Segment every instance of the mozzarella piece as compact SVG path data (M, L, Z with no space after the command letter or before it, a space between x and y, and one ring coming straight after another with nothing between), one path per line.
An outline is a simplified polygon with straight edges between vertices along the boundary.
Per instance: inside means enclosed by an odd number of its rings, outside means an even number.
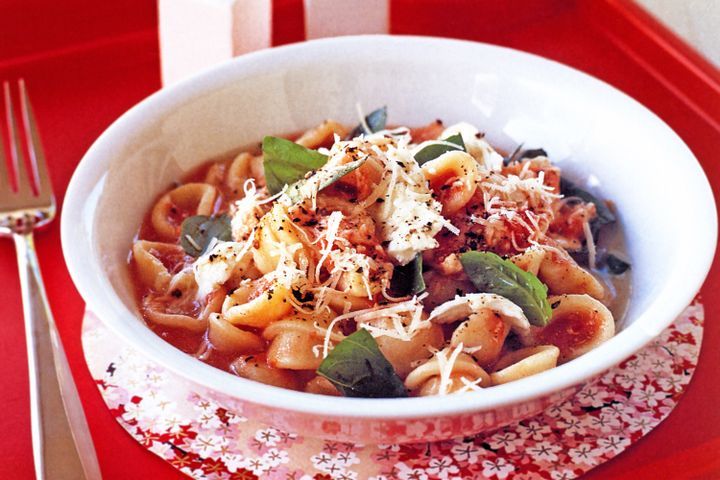
M225 283L238 268L243 268L249 259L248 253L252 244L252 236L245 242L227 242L215 241L208 250L208 252L199 257L192 265L195 280L198 286L198 298L204 298L219 286Z
M470 124L465 122L461 122L445 129L440 138L445 138L460 133L463 139L467 152L475 158L481 166L488 170L495 171L501 171L503 164L503 156L497 153L494 149L482 136L477 128Z

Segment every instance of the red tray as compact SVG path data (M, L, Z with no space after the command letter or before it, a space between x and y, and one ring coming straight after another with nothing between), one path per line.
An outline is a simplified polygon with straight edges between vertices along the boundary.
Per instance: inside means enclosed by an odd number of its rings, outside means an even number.
M454 37L503 45L543 55L591 73L631 95L662 117L687 143L703 165L717 195L720 184L720 167L716 158L720 148L720 72L630 0L516 0L509 2L486 0L392 0L391 33ZM60 200L78 160L96 137L122 112L160 87L155 5L153 0L126 0L122 2L98 2L94 0L4 0L0 6L0 79L24 76L29 84L52 171L55 188ZM690 478L720 478L720 386L716 372L720 342L720 325L712 321L720 316L720 300L710 293L720 289L720 270L716 261L703 289L707 318L703 352L692 384L669 419L627 452L589 473L587 479ZM80 344L80 322L84 304L72 286L61 256L58 221L37 239L47 289L84 404L105 478L183 478L179 473L139 445L117 425L103 403L85 367ZM2 389L0 393L0 478L33 478L26 366L19 287L11 242L1 242L0 249L0 305L4 306L4 333L0 338ZM303 40L302 0L274 0L275 12L274 44Z

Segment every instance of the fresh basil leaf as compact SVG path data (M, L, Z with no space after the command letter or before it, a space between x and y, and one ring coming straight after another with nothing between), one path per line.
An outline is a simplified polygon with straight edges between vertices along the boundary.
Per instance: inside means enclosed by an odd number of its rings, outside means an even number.
M597 226L601 226L612 223L616 221L616 217L606 204L589 192L581 188L573 182L563 177L560 182L560 187L561 193L566 197L577 197L586 202L594 203L596 208L597 216L591 223L596 222ZM592 233L595 234L596 230Z
M216 217L198 215L186 218L183 222L181 227L180 244L186 253L196 258L204 254L213 239L215 238L220 241L231 241L231 221L229 216L223 215Z
M436 159L441 155L450 151L460 150L461 151L466 151L464 142L460 133L458 133L441 140L448 143L430 143L424 147L414 155L414 157L418 164L422 166L426 162Z
M460 260L464 270L479 292L497 294L510 300L522 309L531 324L538 326L546 325L551 315L551 308L547 296L547 287L534 275L521 269L510 261L506 260L491 252L482 252L473 251L460 254Z
M354 128L347 138L350 139L354 138L362 134L369 134L377 132L386 128L387 114L387 107L385 106L375 110L366 116L365 117L365 123L370 130L371 131L366 130L363 124L360 124Z
M614 275L620 275L624 273L631 268L630 263L626 262L615 255L611 253L612 254L608 254L605 261L609 272Z
M514 162L519 162L527 158L530 159L541 156L547 157L547 153L544 149L540 148L532 149L524 149L522 148L524 144L521 143L513 152L513 153L503 159L503 164L506 166Z
M317 370L317 374L326 378L346 397L383 398L408 397L407 391L402 381L380 350L375 340L367 330L361 328L338 343L323 361Z
M364 163L367 158L363 158L340 166L336 168L324 170L322 169L318 170L310 177L301 179L290 186L286 193L293 203L298 203L310 197L315 189L319 191L329 186L344 176L360 167Z
M280 192L286 185L291 185L304 178L307 172L320 168L327 162L327 157L314 150L309 149L289 140L277 137L267 136L263 139L262 148L264 158L263 162L266 184L270 195Z
M418 253L413 260L404 266L399 266L394 268L391 284L393 294L398 296L417 295L425 291L426 287L423 276L422 269L422 255Z

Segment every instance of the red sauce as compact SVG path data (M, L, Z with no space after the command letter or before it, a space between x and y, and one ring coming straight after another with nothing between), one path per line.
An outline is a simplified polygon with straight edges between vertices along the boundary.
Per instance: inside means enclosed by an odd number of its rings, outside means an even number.
M543 344L552 344L558 347L562 351L581 347L593 338L602 324L602 320L598 311L580 311L576 312L570 312L557 317L540 332L539 339Z

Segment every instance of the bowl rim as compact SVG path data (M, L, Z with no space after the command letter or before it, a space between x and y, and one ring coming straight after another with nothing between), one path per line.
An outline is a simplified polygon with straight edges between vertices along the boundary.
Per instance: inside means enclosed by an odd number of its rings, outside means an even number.
M696 197L716 213L715 202L708 180L694 155L677 134L651 111L618 89L590 75L555 61L522 51L478 42L421 36L359 35L315 40L249 53L215 66L150 95L121 116L100 135L81 160L69 183L62 210L61 235L63 252L72 280L91 311L116 333L145 355L171 371L203 387L244 401L277 409L324 417L347 418L401 419L472 413L520 403L549 395L580 384L600 374L633 354L662 332L691 302L703 283L714 257L717 239L717 217L712 214L703 230L706 235L702 250L693 254L694 262L685 262L684 270L657 295L663 302L655 301L630 325L599 347L564 365L511 383L492 387L479 394L475 392L445 396L374 399L322 396L271 386L241 378L203 363L175 348L138 321L130 310L116 311L112 307L122 304L114 290L109 292L89 273L102 273L96 258L80 248L83 242L92 245L77 226L88 194L107 172L95 165L111 155L113 144L121 144L124 136L142 130L145 119L226 84L230 79L253 74L253 66L275 64L296 54L329 47L398 48L412 47L489 50L517 57L519 61L540 63L561 73L574 75L591 86L612 91L635 109L641 109L650 121L658 122L685 150L683 170L693 182Z

